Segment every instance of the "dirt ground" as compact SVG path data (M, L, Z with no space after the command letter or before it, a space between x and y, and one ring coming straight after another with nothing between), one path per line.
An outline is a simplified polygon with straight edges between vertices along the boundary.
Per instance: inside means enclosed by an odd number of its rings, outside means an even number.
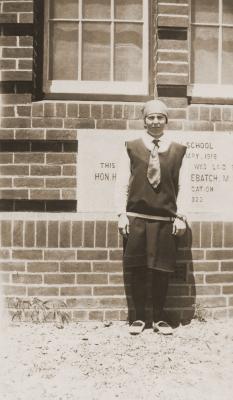
M166 337L153 333L151 329L147 329L139 336L129 336L128 325L123 322L113 322L108 328L102 322L71 323L59 330L54 324L12 323L3 333L1 339L0 400L110 400L114 399L127 400L231 400L233 395L233 320L199 322L194 319L190 325L176 327L172 336Z

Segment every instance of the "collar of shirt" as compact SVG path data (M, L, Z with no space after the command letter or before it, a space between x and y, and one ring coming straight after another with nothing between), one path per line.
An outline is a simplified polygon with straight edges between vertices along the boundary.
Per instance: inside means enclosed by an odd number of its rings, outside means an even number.
M167 136L165 132L160 138L159 141L159 147L158 151L161 152L163 152L167 150L171 142L171 141ZM145 145L150 151L153 149L154 145L153 140L155 139L145 131L143 134L142 139Z

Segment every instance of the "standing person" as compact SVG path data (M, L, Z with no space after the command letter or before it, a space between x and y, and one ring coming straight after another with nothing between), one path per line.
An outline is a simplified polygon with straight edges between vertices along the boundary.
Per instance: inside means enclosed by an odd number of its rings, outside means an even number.
M142 109L145 131L141 138L126 142L126 148L122 155L119 166L116 190L116 196L118 215L118 228L124 239L124 248L123 261L124 267L131 268L131 280L132 298L135 309L135 320L130 322L130 334L140 333L145 328L145 308L147 293L147 273L148 269L152 271L152 280L153 330L159 333L172 334L172 328L163 319L163 310L167 293L170 273L174 271L176 259L177 238L186 232L186 219L178 207L178 194L182 189L179 177L183 158L186 151L186 147L168 139L164 129L168 121L168 111L166 105L161 100L151 100L146 103Z

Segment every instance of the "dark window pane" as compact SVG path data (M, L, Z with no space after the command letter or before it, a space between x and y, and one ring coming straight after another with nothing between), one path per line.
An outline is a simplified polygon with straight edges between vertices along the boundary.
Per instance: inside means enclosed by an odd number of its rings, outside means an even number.
M132 19L141 20L143 16L143 13L142 0L115 0L115 18L118 19Z
M49 58L49 63L50 67L49 72L49 79L58 80L72 80L77 79L78 73L78 23L66 22L55 22L50 24L50 35Z
M110 19L111 15L111 0L83 0L83 18L96 19Z
M142 81L142 24L124 23L116 23L115 28L115 43L114 76L114 80L119 81Z
M192 32L192 63L191 78L192 82L197 83L218 83L218 28L212 27L193 27Z
M78 18L79 10L79 0L50 0L50 18L60 18L65 19Z
M83 24L83 52L82 75L82 80L91 80L102 81L110 79L110 37L110 24L106 23L87 23L89 22Z
M223 0L223 23L232 24L233 24L233 0Z
M222 64L222 83L225 84L233 84L233 28L223 28L223 43Z
M199 23L218 23L219 19L219 0L192 0L191 6L192 6L191 10L192 22Z

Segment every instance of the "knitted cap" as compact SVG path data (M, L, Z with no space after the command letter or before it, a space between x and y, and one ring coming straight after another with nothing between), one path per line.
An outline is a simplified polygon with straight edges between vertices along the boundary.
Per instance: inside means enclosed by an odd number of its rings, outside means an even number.
M149 115L155 113L164 115L166 118L166 122L168 118L168 111L167 107L162 101L158 100L151 100L147 102L146 102L143 107L142 110L143 116L144 118Z

